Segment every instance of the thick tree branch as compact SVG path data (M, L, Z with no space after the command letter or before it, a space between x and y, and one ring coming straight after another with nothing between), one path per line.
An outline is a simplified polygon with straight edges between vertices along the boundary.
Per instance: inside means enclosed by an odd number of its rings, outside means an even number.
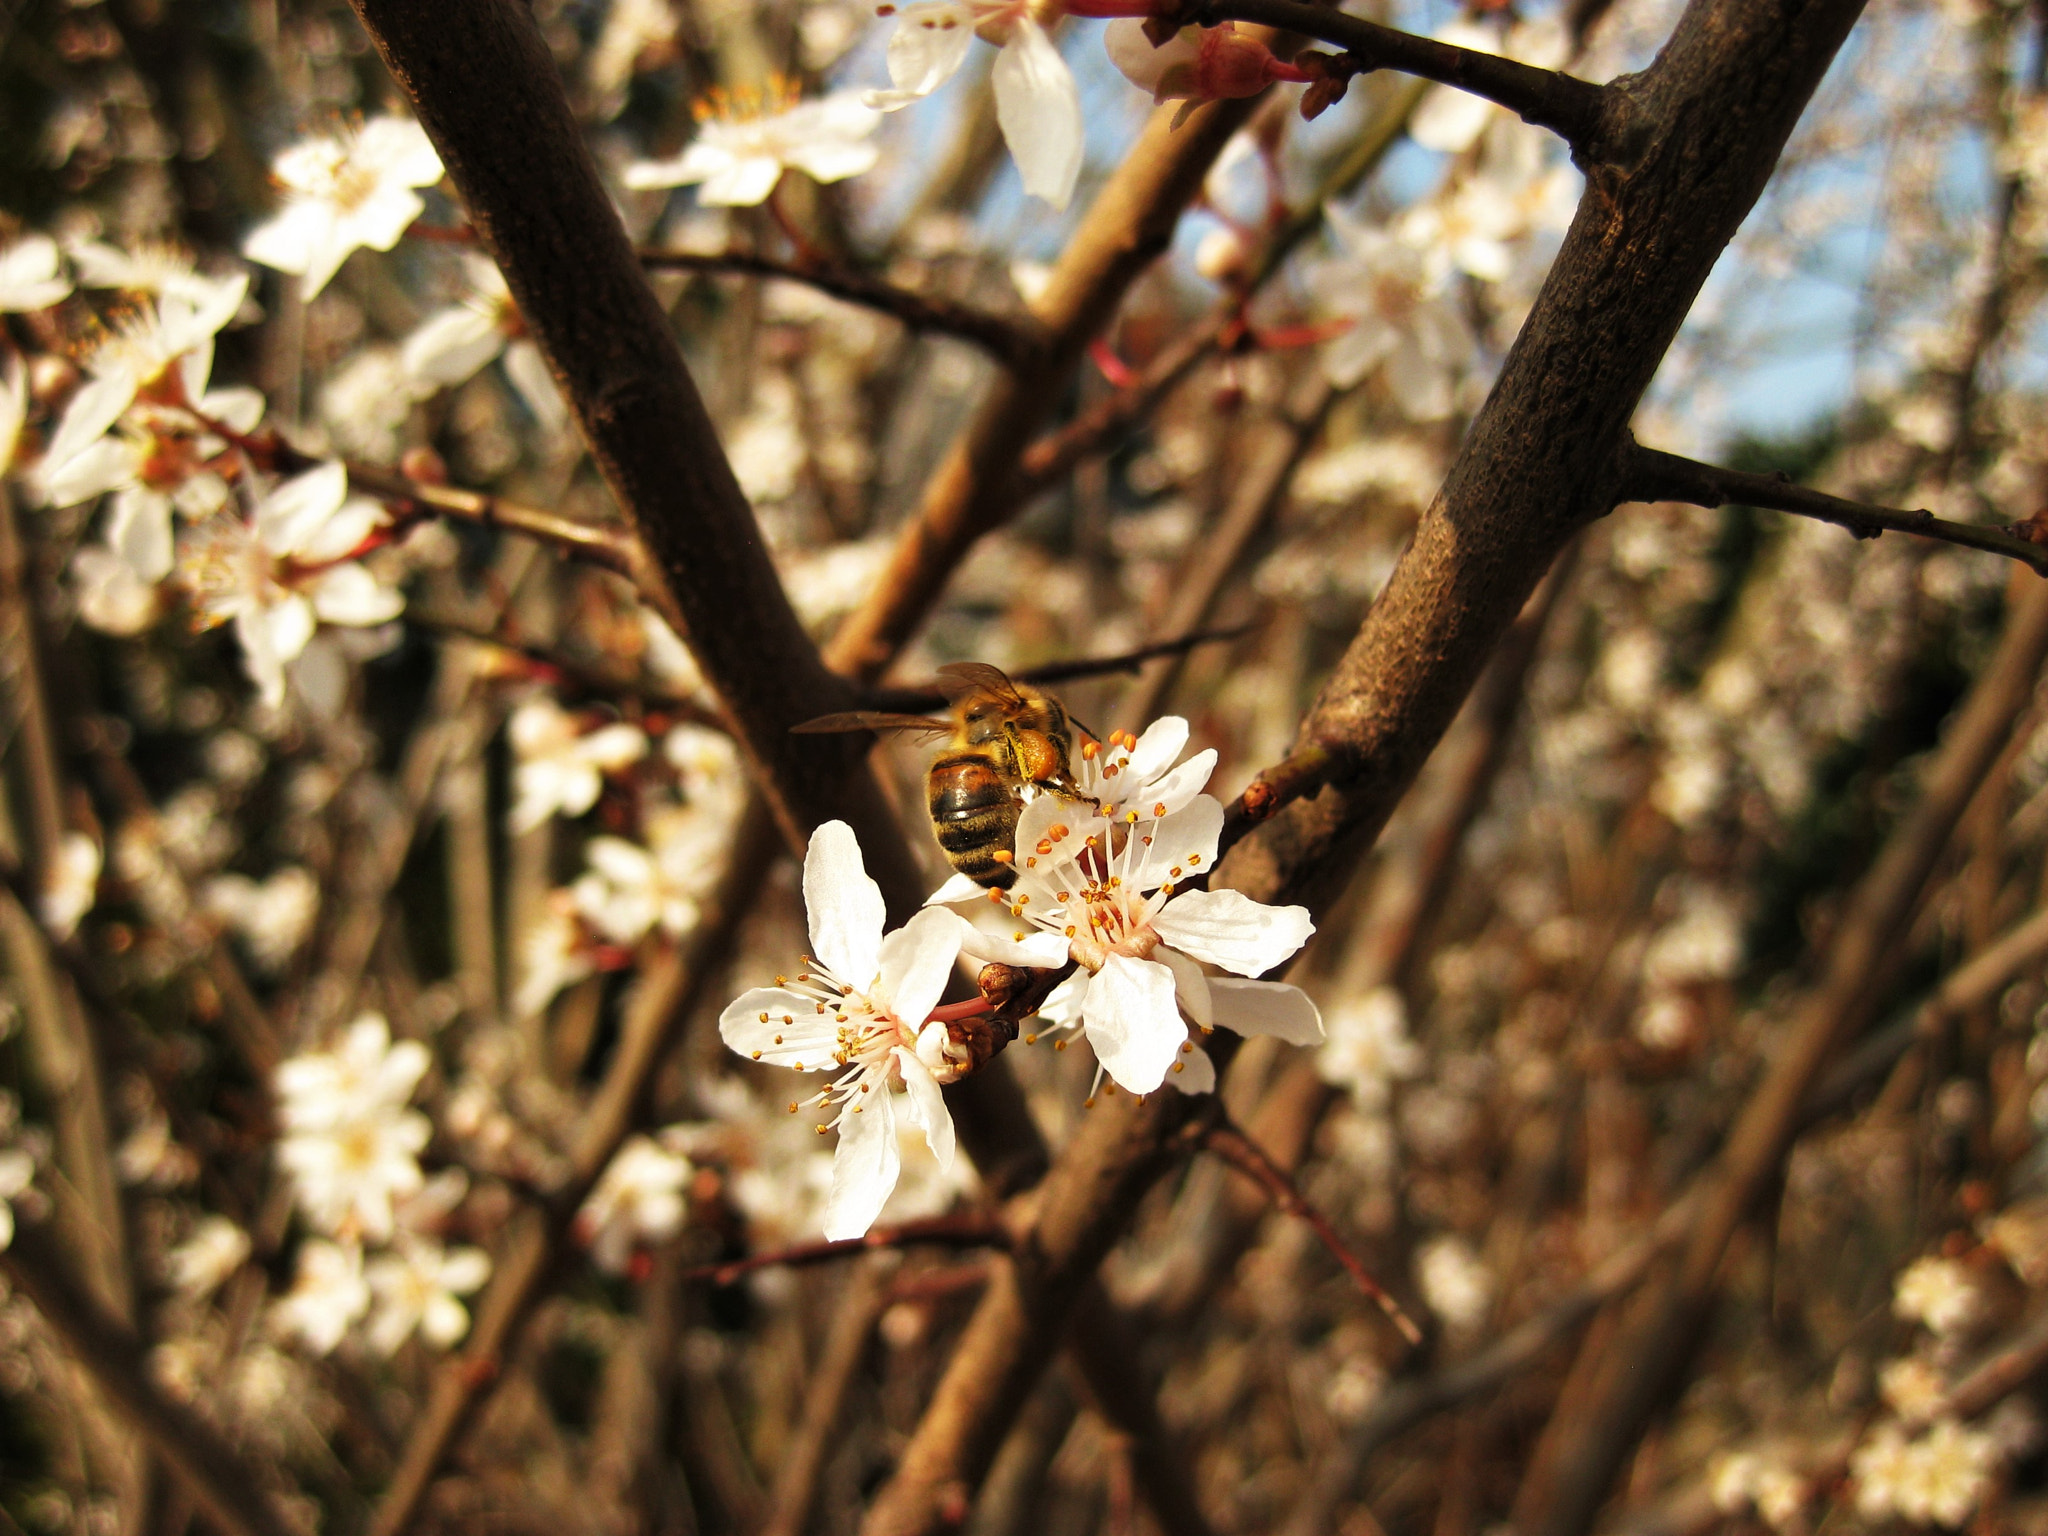
M1413 542L1297 737L1296 748L1320 747L1341 757L1344 771L1312 802L1297 802L1231 851L1219 881L1263 901L1306 898L1319 907L1405 790L1547 567L1578 530L1610 509L1627 423L1707 274L1761 191L1803 106L1858 14L1860 0L1693 0L1653 67L1610 88L1629 92L1643 148L1626 178L1593 166L1587 195L1501 375ZM1166 1092L1135 1106L1122 1095L1095 1110L1045 1183L1039 1224L1013 1262L1001 1262L892 1478L870 1509L863 1536L905 1536L939 1529L949 1490L972 1489L1036 1377L1073 1297L1186 1131L1188 1100ZM846 636L854 661L867 666L910 609L894 597Z
M1201 26L1236 19L1319 40L1345 50L1365 69L1392 69L1478 95L1518 114L1525 122L1558 133L1570 146L1579 164L1624 163L1631 102L1625 94L1557 71L1423 37L1299 0L1195 0L1181 9L1180 18Z
M157 1456L197 1506L228 1536L292 1536L292 1530L260 1491L261 1481L216 1429L183 1405L165 1396L147 1374L143 1348L129 1325L95 1298L92 1286L74 1271L62 1245L40 1224L23 1223L0 1258L0 1271L35 1304L54 1333L100 1389L105 1399Z
M816 824L836 817L852 824L893 906L905 913L923 884L857 740L791 736L790 725L851 704L847 688L826 669L792 609L659 303L650 289L565 93L555 61L530 9L514 0L452 0L426 7L395 0L355 0L356 12L439 152L481 245L496 263L648 562L639 580L686 642L728 713L755 778L790 846L801 847Z
M853 269L782 260L750 252L736 251L713 253L641 248L637 256L646 270L734 274L791 281L894 318L913 332L947 335L972 343L1009 367L1027 366L1041 348L1035 326L952 300L920 294Z
M1886 532L1900 532L2006 556L2031 567L2038 574L2048 575L2048 544L2035 543L2006 529L1975 526L1941 519L1926 510L1904 511L1851 501L1791 484L1782 477L1725 469L1631 443L1624 447L1622 477L1616 496L1616 503L1668 501L1707 507L1742 505L1785 512L1841 526L1860 539L1875 538Z

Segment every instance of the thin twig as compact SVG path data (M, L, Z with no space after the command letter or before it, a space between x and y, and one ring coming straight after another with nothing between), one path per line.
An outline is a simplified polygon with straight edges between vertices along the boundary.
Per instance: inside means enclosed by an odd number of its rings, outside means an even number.
M746 251L707 253L643 247L637 253L642 266L650 270L736 274L793 281L853 304L891 316L914 332L951 335L980 347L1005 365L1014 367L1029 363L1043 344L1030 320L1015 320L948 299L924 295L853 269L782 260Z
M1182 8L1182 19L1204 25L1230 20L1251 22L1323 41L1345 50L1365 69L1392 69L1475 94L1513 111L1527 123L1559 133L1571 147L1582 166L1616 158L1629 99L1613 87L1597 85L1566 74L1401 31L1334 10L1293 0L1195 0Z
M1299 1192L1292 1178L1226 1117L1209 1125L1202 1135L1202 1146L1262 1187L1278 1209L1302 1219L1368 1298L1374 1302L1412 1347L1422 1344L1422 1330L1345 1243L1328 1218Z
M1711 508L1734 504L1787 512L1843 527L1859 539L1875 538L1886 532L1899 532L2003 555L2048 576L2048 544L2036 543L2006 529L1982 527L1942 519L1925 510L1899 510L1848 500L1791 484L1782 477L1717 467L1629 442L1623 452L1623 475L1615 503L1673 501Z
M413 506L489 528L498 528L531 537L569 555L632 578L639 575L645 561L638 540L625 528L600 526L477 491L419 481L392 470L350 461L345 465L351 485L389 503Z
M1017 681L1041 686L1120 673L1136 673L1144 662L1160 657L1181 655L1199 645L1238 638L1248 631L1248 625L1229 628L1197 630L1109 656L1081 658L1021 670L1011 675ZM937 707L946 697L938 688L907 687L865 690L860 698L863 709L912 712Z
M778 1266L805 1267L875 1251L924 1245L973 1248L1008 1248L1011 1233L1002 1222L984 1213L969 1213L928 1218L875 1229L858 1238L795 1244L727 1262L697 1266L684 1271L680 1277L686 1281L706 1281L715 1286L727 1286L746 1275L765 1268Z

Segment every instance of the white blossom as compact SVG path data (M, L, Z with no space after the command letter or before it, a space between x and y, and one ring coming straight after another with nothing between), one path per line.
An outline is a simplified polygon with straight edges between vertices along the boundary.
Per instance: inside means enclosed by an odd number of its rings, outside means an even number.
M350 253L360 247L389 251L426 205L414 189L439 182L444 168L424 130L413 120L387 115L336 135L317 135L290 146L273 162L273 176L285 192L285 207L246 238L242 253L260 264L303 277L303 297L309 300L320 292Z
M1452 413L1459 386L1475 355L1476 339L1457 305L1441 295L1429 279L1428 259L1411 244L1331 204L1325 217L1338 253L1308 270L1306 283L1324 315L1351 322L1346 330L1322 346L1324 376L1337 388L1350 388L1383 367L1388 385L1403 412L1416 420L1437 420Z
M39 914L46 929L59 941L71 939L79 923L95 904L104 855L98 841L86 833L74 831L63 834L55 853L52 866L46 873L44 888L40 895Z
M351 1023L334 1051L295 1056L279 1066L275 1078L284 1136L278 1147L278 1162L291 1177L302 1211L322 1231L386 1242L394 1231L394 1201L419 1190L425 1182L416 1158L432 1134L426 1117L406 1107L430 1062L425 1048L412 1040L392 1043L382 1015L366 1014Z
M1495 1290L1492 1273L1464 1239L1449 1234L1431 1240L1420 1249L1415 1262L1417 1283L1431 1309L1453 1330L1470 1331L1485 1323Z
M827 1239L857 1238L870 1228L895 1186L902 1166L897 1141L899 1112L923 1133L943 1172L953 1166L956 1139L940 1086L961 1076L964 1061L942 1022L932 1018L962 944L975 936L967 923L951 912L927 906L900 929L886 935L882 891L867 874L852 828L830 821L813 832L804 866L803 885L812 951L799 974L744 993L721 1014L720 1033L728 1047L750 1059L796 1070L836 1074L809 1102L831 1108L840 1133L823 1227Z
M525 1020L538 1016L561 990L595 973L596 966L584 928L577 918L573 894L566 890L552 893L544 911L521 937L518 944L519 976L511 1002L514 1019Z
M235 1272L248 1258L252 1245L246 1232L225 1216L209 1215L199 1220L185 1241L165 1254L164 1276L175 1290L194 1300L203 1299Z
M138 634L154 622L163 604L158 585L141 577L121 554L103 544L86 544L74 553L70 567L74 597L80 617L91 627L109 634L128 636Z
M247 292L247 274L237 271L216 278L197 271L188 252L163 242L142 241L125 250L99 242L81 241L66 248L81 287L117 290L132 294L180 297L204 312L226 308L232 318Z
M799 171L822 183L836 182L872 170L880 155L871 138L882 114L850 92L839 92L814 101L779 103L771 98L763 112L760 103L717 98L700 120L697 136L679 157L664 161L641 161L628 166L623 176L627 188L642 190L697 185L699 203L714 206L754 206L768 198L786 168Z
M502 356L506 373L544 430L557 435L568 426L568 410L537 345L525 333L524 325L497 265L480 256L468 256L464 265L469 291L459 303L434 313L407 337L400 350L401 367L414 392L424 394L465 381L490 362Z
M1393 1083L1416 1076L1425 1064L1422 1051L1408 1035L1406 1006L1398 989L1383 985L1338 1007L1324 1018L1328 1039L1317 1054L1317 1071L1324 1081L1346 1089L1357 1107L1368 1112L1383 1110L1390 1100Z
M189 419L191 409L208 405L244 412L248 393L208 398L215 336L237 312L247 277L231 280L203 305L183 294L167 294L154 302L143 301L117 321L83 360L86 379L68 401L51 437L44 458L44 475L53 477L112 428L139 401L145 408L177 413Z
M1915 1261L1895 1279L1893 1310L1898 1317L1921 1323L1937 1336L1956 1332L1971 1322L1978 1314L1981 1298L1976 1284L1963 1264L1954 1259L1932 1256Z
M1851 1460L1857 1511L1868 1519L1881 1520L1896 1515L1914 1523L1961 1527L1981 1500L2000 1456L1994 1436L1944 1419L1910 1442L1898 1424L1884 1423L1859 1446Z
M274 1319L281 1330L303 1342L316 1356L330 1354L346 1335L351 1325L367 1312L371 1295L363 1274L363 1257L360 1247L311 1238L299 1248L297 1273L293 1287L275 1304Z
M177 575L190 590L202 623L215 625L232 620L248 672L266 706L280 706L285 694L285 666L305 651L319 621L357 627L385 624L402 612L405 600L352 557L385 519L376 502L348 496L346 471L333 461L282 482L260 500L249 520L223 512L183 532L179 538Z
M637 1245L662 1241L679 1231L686 1213L685 1192L693 1171L689 1159L643 1135L630 1138L616 1152L577 1217L577 1229L599 1268L609 1273L623 1273Z
M286 865L261 882L240 874L216 875L200 892L202 907L241 937L260 970L273 974L282 970L310 934L319 909L320 894L317 880L303 866Z
M394 1354L416 1330L427 1343L442 1350L451 1347L467 1333L471 1317L461 1299L477 1291L489 1277L492 1268L487 1254L475 1247L446 1248L428 1239L409 1236L365 1265L364 1278L376 1304L365 1333L370 1347L382 1355Z
M508 723L508 736L517 761L514 773L515 802L508 819L514 832L530 831L555 815L580 816L596 804L606 772L617 772L640 760L649 748L646 736L638 727L616 722L585 732L578 719L542 696L519 706Z
M959 70L976 35L1002 49L992 73L999 125L1028 192L1063 210L1071 198L1083 160L1083 122L1078 88L1033 0L916 0L898 10L887 4L880 11L897 17L886 53L893 89L867 91L866 105L891 112L931 94Z
M1187 740L1186 722L1170 717L1149 727L1143 738L1121 735L1096 760L1085 747L1076 778L1113 818L1057 794L1040 794L1023 808L1016 831L1014 886L988 893L958 875L930 899L937 903L989 896L1019 925L1011 943L1028 947L1026 964L1079 963L1040 1011L1054 1030L1079 1024L1107 1075L1131 1093L1150 1093L1171 1075L1183 1092L1204 1092L1214 1085L1213 1065L1188 1037L1188 1021L1205 1031L1220 1025L1245 1034L1272 1034L1297 1045L1320 1044L1325 1036L1315 1005L1299 988L1251 979L1291 958L1314 930L1305 907L1270 907L1231 890L1177 892L1177 885L1213 867L1224 817L1221 803L1200 791L1214 765L1213 753L1201 754L1176 770L1169 766ZM970 953L998 960L984 934L970 943ZM1236 974L1211 978L1204 963Z

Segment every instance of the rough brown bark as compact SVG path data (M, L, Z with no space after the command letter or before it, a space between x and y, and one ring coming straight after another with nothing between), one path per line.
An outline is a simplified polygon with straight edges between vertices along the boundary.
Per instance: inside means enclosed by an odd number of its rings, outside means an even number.
M1860 0L1695 0L1651 69L1611 86L1628 94L1640 151L1626 169L1596 169L1552 271L1435 503L1297 739L1340 758L1333 784L1239 845L1220 870L1220 881L1260 900L1316 899L1347 866L1346 854L1375 833L1459 708L1493 648L1565 542L1614 503L1629 419L1711 267L1759 195L1802 109L1860 10ZM939 1530L978 1480L1051 1349L1082 1280L1114 1240L1190 1116L1188 1100L1166 1092L1135 1108L1121 1097L1098 1109L1047 1179L1040 1223L1011 1263L1001 1264L898 1468L869 1511L863 1536L907 1536Z
M922 881L855 739L790 735L791 725L850 705L850 691L824 665L792 610L698 392L582 136L541 32L528 8L511 0L447 0L427 7L396 0L355 0L356 12L437 148L479 238L504 276L576 419L599 469L656 568L641 581L667 597L667 610L724 706L786 839L798 849L819 822L843 818L857 830L872 871L900 917L922 897Z

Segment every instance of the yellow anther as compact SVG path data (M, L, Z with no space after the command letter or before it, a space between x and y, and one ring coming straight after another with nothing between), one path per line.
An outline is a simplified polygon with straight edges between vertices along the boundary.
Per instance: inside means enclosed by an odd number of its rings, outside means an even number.
M761 1059L763 1054L761 1051L757 1050L751 1053L751 1058L757 1061Z

